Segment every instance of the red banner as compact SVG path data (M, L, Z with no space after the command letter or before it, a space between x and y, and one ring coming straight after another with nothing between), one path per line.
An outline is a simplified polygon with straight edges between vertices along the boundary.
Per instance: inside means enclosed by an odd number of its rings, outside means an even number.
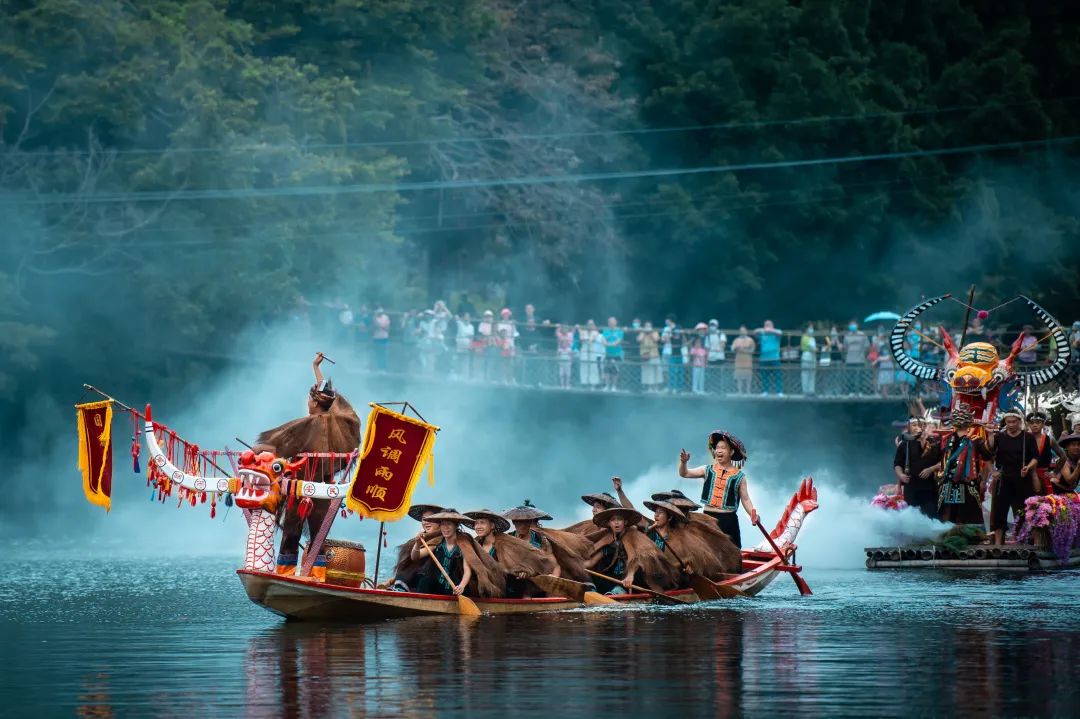
M367 422L363 446L346 498L346 506L362 516L385 521L395 521L406 515L416 481L426 465L430 468L431 452L438 427L373 404Z
M79 468L82 474L84 492L88 500L93 504L110 509L111 502L112 448L111 440L112 404L111 400L76 405L79 448Z

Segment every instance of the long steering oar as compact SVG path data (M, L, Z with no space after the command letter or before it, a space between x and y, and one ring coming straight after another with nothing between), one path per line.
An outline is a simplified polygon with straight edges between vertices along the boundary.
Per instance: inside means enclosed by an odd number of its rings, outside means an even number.
M681 598L672 596L643 587L631 584L631 588L637 592L650 595L667 603L674 604L689 604L689 602ZM585 569L587 573L595 577L607 580L616 584L621 584L620 580L591 570Z
M588 589L588 585L571 580L551 575L544 574L530 577L528 579L547 594L553 596L564 596L578 602L582 602L586 604L615 604L615 600Z
M457 595L459 613L464 616L481 616L482 612L472 600L462 594ZM432 562L439 570L450 587L454 587L455 584L444 567L436 558L434 552L424 539L423 537L418 537L419 540L427 550L431 558Z
M690 584L696 594L703 600L724 599L732 598L744 595L742 591L734 587L715 583L704 576L690 570L690 565L682 560L666 540L663 548L670 552L688 575Z
M758 520L755 524L763 534L779 558L782 565L791 566L787 561L785 556L761 522ZM806 596L812 595L812 592L804 579L796 572L789 572L796 584L801 595Z

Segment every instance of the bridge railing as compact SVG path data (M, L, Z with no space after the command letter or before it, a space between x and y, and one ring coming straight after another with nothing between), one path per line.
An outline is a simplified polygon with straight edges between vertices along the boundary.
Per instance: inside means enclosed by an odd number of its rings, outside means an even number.
M603 357L595 359L531 354L504 355L496 348L483 352L431 349L393 343L361 352L360 367L400 374L435 377L461 382L554 389L603 391L608 388L635 394L655 393L724 396L776 395L789 397L895 399L909 396L916 387L913 378L892 368L878 368L871 365L836 364L803 366L798 362L785 362L770 366L755 363L749 370L737 368L732 360L711 363L701 368L664 358L650 362L626 359L611 361ZM934 395L940 388L934 383L920 383L919 394Z

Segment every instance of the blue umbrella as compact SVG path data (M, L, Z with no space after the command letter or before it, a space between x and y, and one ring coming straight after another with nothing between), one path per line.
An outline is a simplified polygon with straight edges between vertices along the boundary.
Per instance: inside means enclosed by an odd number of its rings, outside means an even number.
M868 323L882 321L896 321L900 319L900 315L896 313L888 311L880 311L870 315L863 320L864 323Z

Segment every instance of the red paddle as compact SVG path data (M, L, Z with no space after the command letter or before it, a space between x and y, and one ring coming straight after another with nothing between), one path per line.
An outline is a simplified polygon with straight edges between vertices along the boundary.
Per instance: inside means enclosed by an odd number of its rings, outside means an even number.
M759 520L755 524L764 535L783 565L790 566L784 555L771 536ZM812 595L812 592L808 585L799 573L793 571L789 573L793 578L801 595L806 596Z

